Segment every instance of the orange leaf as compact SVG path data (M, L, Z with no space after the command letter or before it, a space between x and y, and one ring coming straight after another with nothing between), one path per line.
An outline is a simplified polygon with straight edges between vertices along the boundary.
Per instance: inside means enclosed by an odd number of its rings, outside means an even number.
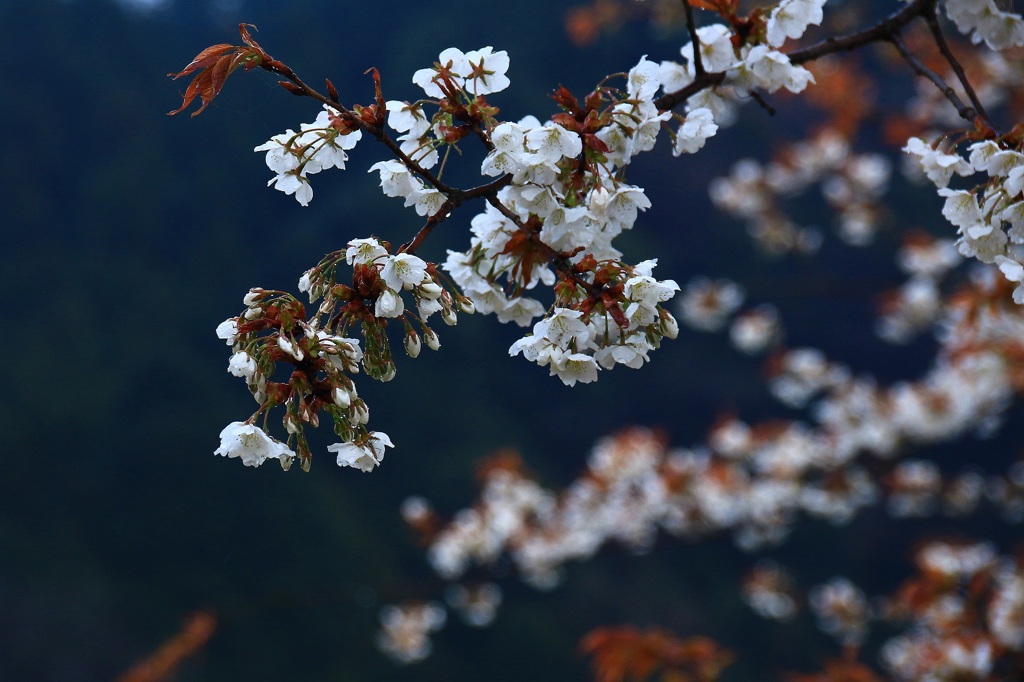
M192 113L193 117L201 113L220 92L229 75L242 64L250 65L254 58L260 58L252 49L242 47L218 45L203 51L186 69L176 74L169 74L176 78L199 69L183 96L183 105L167 115L173 115L185 110L198 96L202 103L199 109Z
M199 69L205 69L218 58L226 52L235 49L235 46L228 44L217 44L209 47L200 52L185 69L175 74L171 73L167 74L175 79L187 75Z
M192 115L193 117L201 113L220 92L229 75L240 66L244 65L247 70L259 65L270 63L272 59L251 36L248 30L249 24L239 24L239 31L245 47L226 44L213 45L203 50L180 72L167 74L175 79L197 72L183 96L183 105L167 115L174 115L186 109L198 96L203 104ZM278 67L286 68L283 64Z

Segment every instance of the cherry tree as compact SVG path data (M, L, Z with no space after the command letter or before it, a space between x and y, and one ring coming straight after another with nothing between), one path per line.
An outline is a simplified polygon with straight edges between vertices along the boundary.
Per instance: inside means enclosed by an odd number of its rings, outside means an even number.
M258 405L253 415L224 427L216 453L256 468L271 459L309 471L314 456L306 432L328 419L338 441L327 448L339 466L372 472L398 442L369 427L369 407L355 386L360 373L383 383L396 376L396 343L410 359L442 347L438 328L454 327L460 314L490 314L525 330L508 354L543 367L566 386L597 381L608 370L642 369L662 343L677 338L680 324L727 336L741 353L768 355L769 388L780 401L809 415L801 421L750 423L731 415L710 427L706 443L672 448L660 434L639 427L598 440L579 479L560 489L545 488L513 457L498 457L485 467L480 498L450 519L440 518L425 498L409 498L400 512L425 543L432 569L449 583L448 605L475 626L492 621L503 598L497 584L463 581L470 569L509 560L523 580L542 589L558 585L566 562L586 559L611 542L644 551L660 535L692 539L727 533L750 552L780 543L803 517L845 524L866 507L882 503L895 517L973 513L985 500L1012 522L1024 516L1024 472L1019 464L1002 476L946 475L920 452L975 430L994 430L1024 384L1020 361L1024 345L1024 128L1019 124L1024 18L992 0L893 1L891 14L853 29L831 31L827 0L792 0L741 7L739 0L688 0L678 9L688 37L678 60L638 59L582 95L557 87L554 115L503 121L495 101L511 96L510 55L496 48L448 49L410 78L424 96L413 102L388 99L376 68L365 104L345 104L329 79L319 91L261 46L243 23L240 45L220 44L205 49L175 77L193 76L177 114L198 100L202 113L237 69L271 72L286 92L316 103L311 120L255 146L273 175L267 184L307 207L324 171L344 170L355 145L375 145L383 157L366 170L378 175L382 192L415 212L418 230L408 242L394 246L383 231L349 241L301 274L295 293L253 287L243 298L244 309L218 326L215 333L231 348L227 371L243 379ZM826 113L826 123L780 151L772 161L742 159L707 188L716 206L745 223L753 241L768 253L815 253L823 237L787 214L786 202L817 187L835 214L839 238L854 247L871 243L885 216L884 199L894 167L883 153L855 151L858 129L871 112L861 89L871 79L844 60L849 52L882 44L919 83L887 123L887 140L903 154L904 175L930 185L941 199L946 236L908 232L895 257L907 280L881 304L876 332L894 344L933 330L938 345L927 373L887 387L811 348L784 348L784 320L767 304L743 309L745 293L734 281L692 277L683 287L658 270L657 254L629 263L615 244L652 204L642 188L627 181L628 170L663 137L674 155L706 153L707 140L725 132L744 104L774 114L772 98L799 95ZM751 609L766 618L786 619L804 602L845 653L808 680L906 680L1011 680L1024 673L1024 565L980 541L930 541L915 554L919 572L895 595L876 603L842 576L802 593L780 565L759 563L742 588ZM625 626L597 629L583 641L600 680L643 678L714 680L735 656L711 640ZM380 648L402 662L418 661L430 652L430 633L444 625L447 611L435 602L412 602L383 610ZM456 187L443 174L469 144L483 149L479 185ZM904 629L881 646L880 663L858 655L873 622L901 622ZM443 237L448 258L436 264L417 255L424 244ZM436 229L457 213L471 213L469 236Z

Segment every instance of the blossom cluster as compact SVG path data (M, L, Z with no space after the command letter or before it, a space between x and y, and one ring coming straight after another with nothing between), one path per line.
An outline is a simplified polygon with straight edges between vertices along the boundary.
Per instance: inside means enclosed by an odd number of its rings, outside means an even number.
M966 148L969 155L966 159L956 150L933 145L920 138L912 138L903 150L916 157L926 177L938 188L938 194L946 199L941 213L957 229L960 236L956 243L960 253L985 263L998 265L1007 280L1018 284L1013 293L1014 301L1024 304L1024 266L1018 246L1024 243L1024 154L1020 150L1020 142L1000 141L988 139L972 143ZM948 187L953 175L970 176L984 173L988 179L974 188L955 190Z
M561 491L547 489L524 474L516 459L498 458L486 470L479 500L443 524L421 497L404 505L403 516L428 542L428 559L440 577L457 582L475 565L491 566L503 558L511 561L523 579L540 589L557 585L565 562L588 558L608 542L619 542L639 554L649 549L660 531L690 539L730 530L739 546L750 551L782 541L802 514L841 524L849 522L861 509L882 501L895 517L974 513L985 499L1011 523L1024 519L1024 467L1014 466L1006 476L983 477L973 470L947 479L931 461L899 458L915 445L948 440L971 430L990 428L1023 384L1007 363L1023 348L1024 312L1005 301L1006 287L989 271L964 287L944 308L939 360L920 380L882 388L811 349L785 350L770 361L775 370L768 383L780 399L793 406L812 405L813 424L778 422L749 425L734 417L724 418L710 430L706 444L690 449L669 449L655 433L635 429L598 442L584 475ZM812 592L810 602L826 630L848 644L862 642L870 614L862 593L839 579ZM758 612L777 618L792 617L798 605L791 579L772 565L764 565L746 584L747 599ZM908 251L905 259L927 261L926 252Z
M446 324L455 325L458 310L472 312L471 303L448 286L434 266L409 253L390 254L387 245L374 238L352 239L345 250L330 254L301 276L297 289L308 294L311 304L319 304L314 315L308 315L304 305L288 293L253 288L244 298L245 312L222 322L216 334L233 348L227 371L245 380L260 408L246 422L234 422L224 429L216 454L240 458L247 466L258 466L268 459L278 459L286 470L297 455L307 470L312 457L304 427L318 426L321 412L331 418L339 442L327 447L339 465L370 471L381 463L386 448L394 446L388 434L368 430L369 408L359 395L352 377L362 369L372 378L387 382L396 372L386 328L391 319L403 326L403 343L407 356L417 357L423 345L437 351L440 338L427 322L437 312ZM267 416L275 407L284 407L283 426L289 437L285 444L267 435ZM338 270L342 263L353 268L350 283L339 282ZM287 367L287 381L274 381L282 366ZM349 336L357 326L364 340ZM407 309L404 297L410 297L414 306Z
M908 234L898 259L908 281L883 299L877 333L895 343L934 329L939 349L933 366L920 378L886 387L809 347L783 348L780 316L769 304L739 312L747 292L735 282L695 277L685 287L653 277L656 258L629 265L615 243L652 204L642 188L626 182L628 167L667 130L674 155L697 153L735 117L736 105L782 90L799 94L820 77L781 50L823 20L825 0L783 0L739 18L732 3L710 2L724 22L694 26L677 62L646 59L579 98L562 87L553 96L561 111L543 122L534 116L503 122L488 98L508 88L509 57L504 51L447 49L411 79L428 99L386 100L377 74L374 104L345 108L334 92L317 119L260 144L276 188L307 206L313 195L309 175L344 165L363 133L385 144L394 157L372 164L385 196L399 198L427 222L411 241L397 250L375 238L355 239L303 275L298 287L318 309L312 315L290 294L253 289L243 313L222 323L217 334L233 347L228 372L245 379L260 407L250 419L225 427L217 452L253 467L276 458L286 469L296 456L307 468L311 457L304 429L328 415L341 442L328 446L340 465L370 471L380 464L391 438L367 428L369 409L355 391L355 373L387 382L396 373L387 326L402 325L404 350L412 357L440 343L427 321L435 313L452 326L459 312L478 311L529 329L508 351L546 368L566 384L587 383L619 364L639 369L663 340L679 333L669 302L682 323L705 332L728 328L733 344L745 354L774 350L765 365L769 391L789 409L808 409L808 419L750 424L733 415L722 416L698 447L670 449L659 435L638 428L603 440L593 449L583 476L562 490L545 489L510 458L494 461L484 475L480 500L444 523L421 497L407 500L402 515L425 539L432 568L446 581L461 581L473 567L510 563L528 583L543 589L557 585L565 562L587 558L611 541L645 553L661 532L688 539L729 532L745 551L780 543L803 515L844 525L865 507L881 503L894 518L972 514L986 501L1011 522L1024 520L1024 464L998 476L971 471L949 477L933 462L905 455L921 445L994 430L1013 395L1023 388L1024 314L1006 300L1024 301L1024 135L996 132L983 109L1022 81L1000 54L985 63L999 87L974 93L948 57L978 117L960 137L931 132L937 97L959 101L941 86L914 101L905 153L945 199L943 214L959 231L958 241ZM989 544L930 543L917 554L922 576L887 602L872 602L844 576L815 587L802 599L789 575L777 564L759 563L743 586L752 609L771 618L792 618L805 600L823 628L851 652L866 642L871 620L910 621L908 630L885 644L881 657L892 676L908 680L981 680L1000 672L1000 656L1024 648L1024 579L1019 562L999 557ZM745 159L710 187L715 205L745 220L755 241L769 253L815 252L824 237L788 215L782 203L819 185L844 243L871 244L886 215L878 203L890 183L891 165L882 155L853 153L856 123L837 119L806 140L784 146L769 164ZM422 659L447 616L441 604L410 603L382 610L378 647L403 663ZM946 0L945 13L960 31L996 50L1024 44L1024 21L991 0ZM478 199L485 204L472 220L468 247L436 266L414 255L421 242L460 205ZM492 622L503 597L497 585L452 583L446 591L447 605L474 626ZM466 141L482 143L481 186L463 191L442 181L443 162ZM984 263L954 295L943 294L944 281L965 256ZM268 436L267 415L282 406L286 442ZM980 176L981 185L951 190L952 178ZM351 282L337 277L342 261L352 269ZM896 28L887 37L900 48L903 39ZM920 76L929 68L909 58Z
M307 176L332 168L344 169L348 158L347 151L353 149L362 136L361 130L351 128L331 108L324 108L313 123L301 125L298 134L291 129L273 137L267 142L255 147L254 151L266 151L266 165L277 174L267 183L288 195L293 195L301 205L308 206L314 192Z
M885 640L880 649L881 663L896 680L914 681L933 680L988 680L1009 670L1007 664L1024 649L1024 569L1019 560L999 555L991 542L933 541L920 547L914 555L918 573L907 581L891 596L869 601L861 590L845 577L837 577L810 590L807 600L822 629L846 646L860 647L874 621L899 626L902 632ZM771 586L756 585L751 604L767 598ZM776 570L790 586L793 581L782 568Z
M484 212L474 218L470 249L450 252L445 268L478 310L534 330L509 350L547 367L567 384L595 381L598 370L621 364L636 368L645 363L662 338L675 336L675 319L661 306L678 288L673 281L652 278L653 259L632 267L619 261L621 254L612 243L650 204L642 189L624 182L623 171L635 156L653 148L660 132L674 117L680 125L671 133L674 154L697 152L731 116L732 103L755 90L800 92L814 79L808 70L792 63L777 47L822 20L821 0L787 0L764 19L764 30L734 44L734 27L716 23L696 30L696 42L682 47L683 62L640 60L625 76L624 89L602 86L581 101L563 88L554 96L563 111L544 123L531 116L516 122L500 122L485 98L508 88L508 54L489 47L467 52L452 47L442 52L432 67L418 70L412 79L430 99L413 102L383 99L379 89L376 105L351 111L336 106L297 135L290 131L257 148L267 152L267 163L278 174L273 184L306 204L311 196L307 175L331 166L342 167L360 132L384 120L399 136L397 158L374 163L383 191L432 221L443 220L462 197L429 172L438 162L440 149L475 134L488 149L479 172L497 179ZM701 91L677 114L658 108L656 95L675 93L706 71L723 73L722 86ZM539 283L555 287L555 300L550 306L524 294ZM375 138L385 133L375 126Z
M400 606L387 606L380 612L381 630L377 639L377 644L380 649L398 662L408 664L424 659L431 653L432 645L429 637L430 633L440 629L446 622L446 612L438 603L407 603Z
M1000 8L994 0L946 0L944 4L946 13L962 33L971 35L971 40L976 43L984 41L987 46L994 50L1003 50L1007 48L1024 46L1024 21L1020 15Z
M772 255L791 252L812 253L820 247L822 236L816 227L801 227L787 213L782 201L802 195L811 187L819 185L825 199L837 215L837 227L840 237L848 244L864 245L872 242L882 217L878 203L888 187L892 167L886 158L878 154L854 154L848 140L838 130L826 129L811 139L789 145L776 154L777 160L764 166L750 158L735 163L730 176L713 180L709 187L712 199L718 208L745 221L750 235L759 246Z

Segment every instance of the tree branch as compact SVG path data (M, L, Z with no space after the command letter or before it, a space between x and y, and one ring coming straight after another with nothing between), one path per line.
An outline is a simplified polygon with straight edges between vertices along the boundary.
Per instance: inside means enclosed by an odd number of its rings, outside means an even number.
M968 79L964 70L953 54L946 40L939 24L933 7L931 11L925 14L924 18L935 41L940 51L954 72L977 113L983 118L989 127L994 127L984 107Z
M960 116L972 124L978 116L978 112L972 107L968 107L959 97L953 88L949 85L935 72L926 66L917 56L912 54L908 49L899 34L895 34L888 39L896 48L904 59L916 73L932 82L954 106L957 110Z
M687 27L693 48L693 55L695 75L699 77L705 73L705 69L702 61L701 48L701 44L697 33L693 9L688 0L682 0L685 10Z

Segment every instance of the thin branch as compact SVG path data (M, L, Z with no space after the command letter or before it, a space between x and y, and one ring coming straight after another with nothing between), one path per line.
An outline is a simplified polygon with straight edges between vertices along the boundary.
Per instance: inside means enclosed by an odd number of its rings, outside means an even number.
M748 95L757 102L761 107L767 111L769 115L773 116L777 113L776 109L758 92L752 90Z
M413 255L418 249L436 226L449 217L456 205L449 199L445 201L437 212L429 217L424 225L410 241L399 248L395 253L406 253Z
M492 195L496 196L498 190L512 183L512 175L508 174L489 183L467 190L457 190L451 195L434 215L430 216L425 224L410 241L400 247L396 252L414 254L437 225L444 221L459 206L467 200L479 197L488 197Z
M685 10L687 27L693 48L693 59L695 75L699 77L705 73L705 69L702 62L701 45L697 32L696 27L693 9L688 0L682 0Z
M979 113L972 107L967 106L959 97L953 87L949 85L935 72L929 68L916 56L909 51L899 34L895 34L888 39L896 48L904 59L916 73L932 82L954 106L962 118L973 124Z
M661 112L670 110L684 103L692 96L706 89L723 84L726 76L726 72L711 72L698 76L691 82L679 91L661 96L653 102Z
M960 83L975 109L990 127L994 127L984 107L968 79L964 70L952 52L945 38L937 19L934 9L925 14L924 18L935 41L940 51L956 75Z
M902 9L873 26L861 31L843 36L829 38L810 46L788 53L791 63L800 64L842 51L849 51L874 42L887 41L915 18L926 15L929 11L933 12L937 0L912 0Z

